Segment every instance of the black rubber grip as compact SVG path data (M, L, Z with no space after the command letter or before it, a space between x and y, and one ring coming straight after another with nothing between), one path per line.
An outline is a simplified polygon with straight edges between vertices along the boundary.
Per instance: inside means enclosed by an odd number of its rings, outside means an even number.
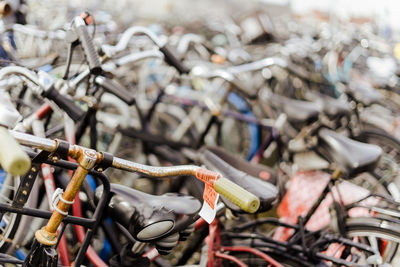
M51 87L51 88L45 91L42 95L47 98L54 101L58 106L68 114L70 118L74 120L75 122L80 120L85 114L85 112L70 99L60 94L59 93L54 87Z
M173 51L168 45L165 45L162 47L158 49L163 53L165 57L165 61L171 66L175 67L177 71L181 74L186 74L190 72L190 69L186 66L184 64L181 60L180 61Z
M83 48L89 65L90 71L92 74L97 75L101 74L102 70L101 65L100 58L96 50L92 39L89 35L89 34L85 25L78 25L76 28L76 32Z
M116 96L123 101L129 105L133 105L135 103L135 99L131 92L128 91L123 87L119 84L115 82L114 81L101 76L98 76L94 81L108 92Z

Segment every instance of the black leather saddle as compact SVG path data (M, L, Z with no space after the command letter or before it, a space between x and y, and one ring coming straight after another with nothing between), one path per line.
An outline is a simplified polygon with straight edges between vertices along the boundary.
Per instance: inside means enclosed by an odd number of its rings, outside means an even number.
M354 175L364 172L373 171L380 159L383 150L378 146L359 142L348 138L328 129L322 128L318 133L320 147L323 149L323 154L326 154L327 158L338 165L343 174L347 175L349 177L354 177Z
M311 123L317 120L320 112L322 112L321 108L318 104L311 102L291 99L280 95L274 94L270 96L269 103L275 107L279 109L287 115L288 121L296 124L303 123L307 123L305 124Z
M149 194L118 184L111 184L111 198L107 209L107 213L112 219L120 224L128 230L136 240L143 242L155 242L160 254L163 250L167 253L180 240L186 239L188 235L187 230L189 228L193 229L195 221L198 217L197 215L201 208L201 203L195 198L174 193L170 193L158 196ZM95 190L95 200L98 201L101 196L103 190L102 185Z
M260 206L258 212L263 212L269 210L277 200L278 194L278 189L273 183L277 183L277 178L275 173L272 170L265 166L250 163L231 154L223 149L216 147L204 147L201 151L200 161L209 169L217 172L226 178L237 184L248 191L252 193L260 199ZM227 199L222 196L220 196L229 209L239 213L243 211Z

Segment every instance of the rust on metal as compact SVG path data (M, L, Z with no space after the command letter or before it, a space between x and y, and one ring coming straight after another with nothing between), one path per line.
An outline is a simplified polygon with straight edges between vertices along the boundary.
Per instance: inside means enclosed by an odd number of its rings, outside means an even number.
M82 183L86 177L88 170L80 166L76 170L65 191L61 197L67 201L73 201L76 195L79 190ZM65 216L56 210L54 210L52 215L44 229L50 233L56 233L58 227L62 221ZM62 201L58 201L57 208L62 211L66 212L69 210L70 204L65 203Z
M36 239L42 244L51 246L57 243L57 229L70 208L71 202L73 201L89 171L97 164L103 160L103 154L94 150L85 148L77 145L69 145L68 156L77 161L79 165L57 204L57 209L54 210L46 226L39 230L35 233ZM191 165L187 165L164 167L156 167L145 165L114 157L112 167L130 172L137 172L152 177L160 177L192 175L205 180L212 180L216 179L218 174L212 172L208 172L197 166ZM47 139L9 130L11 134L20 144L44 150L50 152L54 152L58 146L58 141Z
M57 244L57 233L52 233L48 232L43 226L43 228L36 231L35 233L35 237L38 242L44 245L49 246L53 246Z
M59 201L57 205L58 210L64 212L68 212L71 204L65 202L72 202L77 194L80 188L88 173L102 158L102 154L94 150L83 148L79 146L71 146L69 151L69 155L73 158L77 160L79 165L70 181L67 186L62 196L65 201ZM43 229L39 230L37 235L40 236L40 240L37 240L43 244L47 243L48 244L53 242L52 236L57 234L57 230L62 221L65 216L55 209L53 212L51 217ZM43 242L41 241L46 240Z
M152 177L167 177L171 176L196 175L196 172L199 167L198 166L190 165L171 166L165 167L157 167L145 165L114 157L112 167L119 169L124 170L131 172L137 172Z

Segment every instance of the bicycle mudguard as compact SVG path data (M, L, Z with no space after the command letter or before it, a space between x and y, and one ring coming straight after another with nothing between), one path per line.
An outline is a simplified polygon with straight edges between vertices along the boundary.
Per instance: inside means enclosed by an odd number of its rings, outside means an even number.
M280 221L291 224L296 224L299 216L305 216L323 192L325 188L330 180L330 174L320 171L299 171L291 179L286 193L282 201L278 207L277 211ZM332 194L328 193L319 206L306 225L307 229L313 231L319 230L327 226L331 220L330 211L329 209L333 202ZM359 200L365 197L369 194L368 190L344 180L338 186L340 195L344 205L350 204ZM295 230L282 227L278 227L274 234L274 239L283 241L288 240ZM352 208L349 212L350 217L370 216L370 212L364 208ZM379 199L370 197L359 203L367 205L376 205ZM339 201L339 195L334 187L335 199Z

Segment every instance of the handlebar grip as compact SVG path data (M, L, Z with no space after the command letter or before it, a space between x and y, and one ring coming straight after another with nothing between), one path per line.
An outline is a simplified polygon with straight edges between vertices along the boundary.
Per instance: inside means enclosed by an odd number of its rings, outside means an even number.
M67 98L67 97L60 94L54 87L50 87L48 90L44 91L42 95L47 98L54 101L58 106L68 114L70 118L74 120L76 122L80 120L85 114L85 110L84 112L80 107L76 105L72 99Z
M89 66L91 74L97 75L101 74L102 71L100 58L95 48L92 38L90 37L85 24L83 21L83 19L79 17L79 19L82 19L82 23L79 23L76 27L76 32L84 50Z
M186 65L185 67L184 63L180 60L178 58L172 50L168 45L164 45L164 46L159 48L160 51L164 54L166 63L173 67L175 67L180 74L186 74L190 72L190 70Z
M4 170L8 173L12 175L22 175L26 173L30 169L31 163L30 159L26 152L22 149L15 139L11 136L6 128L0 126L0 164Z
M95 80L96 83L98 84L108 92L116 96L129 105L133 105L135 102L135 98L136 97L132 96L132 93L128 91L123 87L114 81L101 76L97 76Z
M257 211L260 205L260 201L258 197L232 182L226 178L221 177L215 181L214 188L216 191L227 198L233 203L239 207L243 210L249 213L253 213Z

